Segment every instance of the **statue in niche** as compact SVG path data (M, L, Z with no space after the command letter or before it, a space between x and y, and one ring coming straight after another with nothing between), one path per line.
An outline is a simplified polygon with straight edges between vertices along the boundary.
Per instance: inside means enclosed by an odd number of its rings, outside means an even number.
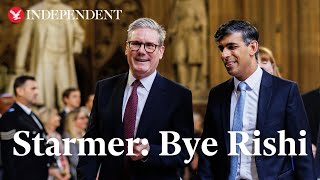
M205 4L204 0L177 0L175 5L171 19L169 23L168 32L169 39L173 50L173 62L175 69L176 80L180 83L187 86L193 90L199 90L207 88L207 29L207 17L205 9Z
M75 70L74 53L81 53L82 49L82 44L84 40L84 31L77 20L69 20L65 19L59 20L53 20L49 19L43 20L29 20L25 19L18 42L16 56L15 69L17 76L26 73L26 63L28 55L29 43L33 44L30 49L30 65L28 73L36 77L39 87L39 104L43 104L49 107L54 107L56 104L57 99L60 107L62 106L61 97L63 91L69 87L77 87L77 79ZM71 10L72 8L64 4L59 0L44 0L28 9L37 10L41 9L50 10ZM54 97L56 93L58 97ZM54 92L56 88L57 93Z

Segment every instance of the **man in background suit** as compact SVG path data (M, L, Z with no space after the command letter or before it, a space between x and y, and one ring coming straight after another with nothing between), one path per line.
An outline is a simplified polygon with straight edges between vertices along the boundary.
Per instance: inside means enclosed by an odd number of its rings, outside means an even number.
M318 179L320 178L320 131L318 132L317 143L317 147L319 147L319 148L316 149L315 164L315 169L316 175Z
M12 94L6 93L2 93L4 94L0 94L0 119L2 115L3 114L12 106L15 101L15 100Z
M174 156L160 156L162 139L159 131L173 131L178 132L181 138L193 137L192 100L192 96L191 91L161 76L156 70L160 60L163 56L164 50L165 31L158 23L151 19L147 18L140 18L129 25L126 49L127 60L130 68L128 73L123 74L100 81L97 83L94 101L90 119L90 124L87 132L84 138L103 138L107 144L111 139L116 138L126 139L131 138L146 138L149 144L136 143L133 147L134 156L113 156L109 153L105 156L81 156L78 165L78 179L94 179L101 164L99 179L137 179L141 180L160 179L162 180L179 179L178 170L186 165L182 161L188 157L187 152L185 147L181 145L181 139L178 143L182 146L180 153ZM145 149L149 151L148 156L143 156L141 151ZM169 145L169 152L173 153L173 147ZM122 146L117 151L123 150Z
M317 135L319 134L320 118L320 88L313 90L303 95L302 96L302 97L307 114L309 122L311 132L311 136L312 148L314 156L315 156L317 148Z
M8 93L2 93L4 94L0 94L0 118L2 117L2 113L3 114L12 106L15 101L14 97L12 97L14 96ZM3 165L1 157L1 150L0 153L0 180L2 180L3 174ZM0 150L1 148L1 140L0 142Z
M40 120L31 110L32 105L35 105L38 94L38 88L34 77L28 76L20 76L15 79L14 86L14 92L16 96L16 101L6 113L1 117L0 122L1 152L4 169L4 180L11 180L30 179L35 180L44 180L48 178L48 172L59 180L63 180L63 178L60 174L58 169L54 167L50 167L50 164L54 164L55 160L45 155L41 156L36 156L34 152L35 147L32 138L35 138L39 134L41 138L45 138L46 134L44 127ZM15 142L13 138L17 131L29 131L29 137L24 134L20 134L20 138L28 143L31 147L30 152L24 156L17 156L13 154L13 147L21 154L25 153L25 148ZM46 141L40 141L40 152L44 153L46 146Z
M311 91L303 95L302 96L305 107L308 117L309 123L311 130L311 137L313 154L315 158L315 163L316 171L317 178L320 178L320 130L319 132L320 124L320 87L316 89Z
M201 179L227 179L231 180L240 179L284 179L288 180L293 179L315 179L314 172L314 168L309 135L307 118L299 91L297 85L290 81L284 80L269 74L262 70L257 64L258 47L259 35L257 29L248 22L237 20L231 20L220 26L215 35L215 39L221 52L221 59L227 71L233 78L211 89L209 97L205 119L204 130L202 138L213 138L217 141L218 147L214 148L209 148L211 151L218 150L216 155L212 156L201 156L199 167L199 175ZM241 131L249 134L249 139L245 146L251 154L254 153L253 149L254 145L252 139L257 137L253 133L254 130L260 130L260 154L266 149L263 142L267 138L276 138L273 144L277 153L272 156L260 155L262 156L250 156L244 155L240 148L236 148L236 151L239 156L227 156L230 152L230 136L227 131ZM293 138L295 141L295 150L296 154L300 154L298 139L300 139L300 130L306 130L306 150L307 156L278 156L279 150L279 135L277 131L284 130L286 138ZM285 153L289 154L289 146L286 142ZM241 142L241 135L236 137L237 142ZM265 150L270 153L269 149Z
M64 90L62 96L62 100L64 104L64 108L63 109L59 114L59 115L61 118L60 126L57 128L57 132L58 132L61 134L63 134L65 129L64 130L65 124L65 119L68 113L74 110L75 109L80 107L81 103L81 93L79 89L77 88L71 87Z

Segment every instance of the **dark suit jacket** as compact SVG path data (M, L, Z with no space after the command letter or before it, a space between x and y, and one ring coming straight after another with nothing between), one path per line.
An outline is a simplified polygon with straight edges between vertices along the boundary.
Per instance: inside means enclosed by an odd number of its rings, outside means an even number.
M307 114L311 131L311 140L314 145L318 144L317 143L317 136L319 131L320 119L320 89L317 89L303 95L302 96L305 107Z
M11 180L31 179L34 180L43 180L47 179L48 175L48 164L51 160L47 155L41 156L36 156L34 153L34 142L32 139L39 133L42 139L46 133L45 131L40 129L34 121L30 115L26 114L24 110L20 106L15 103L2 117L0 120L0 133L7 132L12 130L19 131L29 131L29 139L25 134L20 134L20 138L25 141L28 142L31 147L30 152L25 156L17 156L13 155L13 148L15 147L17 151L21 154L25 152L24 148L14 142L13 138L11 139L1 139L1 153L3 162L4 170L4 179ZM41 141L40 145L40 149L42 153L43 153L46 146L44 141Z
M315 170L317 178L320 178L320 131L318 132L317 143L317 149L316 153L315 164L316 170Z
M60 122L60 126L58 127L57 127L56 131L61 134L64 134L64 129L65 131L64 126L65 128L65 122L66 124L65 119L67 114L68 113L64 110L60 112L59 115L61 118Z
M307 143L306 150L308 156L277 156L279 152L279 135L277 131L285 130L286 134L286 138L293 138L296 142L301 138L299 134L300 130L308 130L307 118L298 88L295 83L272 76L263 71L259 95L257 119L256 129L260 131L260 153L263 154L264 147L263 142L266 138L275 138L276 142L274 145L277 153L273 156L256 156L255 158L258 175L260 180L283 179L289 180L294 178L311 180L315 179L314 174L314 168L309 135L305 138ZM202 156L199 163L199 176L203 179L213 179L220 180L227 179L230 171L230 157L226 155L230 153L230 138L228 132L230 129L230 111L231 95L234 88L233 78L213 88L210 92L205 119L204 130L202 138L213 138L217 140L218 146L216 149L211 148L210 151L218 150L216 155L210 157ZM299 145L297 142L296 146L296 153L299 154ZM285 151L288 153L288 144Z
M162 140L159 131L173 131L178 132L181 138L192 137L193 135L192 98L191 91L157 74L153 83L143 110L138 127L136 137L149 139L150 149L147 161L129 161L132 174L131 179L145 180L156 179L166 180L173 179L179 179L178 174L178 168L186 166L183 161L188 157L186 148L182 146L182 150L178 155L169 157L159 156L161 149L161 144ZM123 138L122 109L123 97L128 76L128 73L120 75L108 79L102 80L97 83L94 101L90 119L90 124L87 132L84 138L103 138L107 144L113 138ZM98 168L101 162L99 178L111 180L115 179L119 180L123 179L123 156L113 156L109 154L106 156L99 157L89 156L81 156L78 165L78 179L95 179ZM173 152L172 146L169 151ZM123 150L123 147L116 151Z

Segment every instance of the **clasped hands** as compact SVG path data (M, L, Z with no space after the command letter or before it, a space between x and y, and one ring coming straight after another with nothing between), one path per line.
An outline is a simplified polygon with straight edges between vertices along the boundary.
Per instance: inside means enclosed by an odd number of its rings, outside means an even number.
M133 155L128 156L134 161L143 160L147 158L145 157L147 157L145 153L143 153L143 150L147 150L148 153L150 151L150 147L149 143L142 143L142 141L140 138L139 143L134 142L133 145L133 151L134 155Z

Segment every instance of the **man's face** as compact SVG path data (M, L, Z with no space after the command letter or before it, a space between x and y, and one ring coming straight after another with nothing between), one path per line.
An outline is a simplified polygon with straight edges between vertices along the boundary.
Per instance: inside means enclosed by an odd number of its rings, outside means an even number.
M32 80L27 80L23 86L17 88L17 94L19 98L22 102L23 103L28 106L35 105L37 104L37 97L39 92L37 82Z
M79 107L80 107L81 100L81 96L80 91L76 90L78 91L72 91L69 95L69 97L65 98L66 105L70 108L73 109Z
M218 42L218 46L221 52L221 59L224 64L227 71L230 75L234 76L241 81L243 81L249 77L256 69L257 65L257 63L255 59L255 55L254 55L257 50L259 44L255 41L253 41L247 46L243 40L241 32L237 32L223 37L223 39Z
M141 45L139 49L135 51L130 49L128 44L127 44L125 52L127 56L127 60L131 71L132 71L134 77L138 79L141 79L148 76L153 73L156 69L158 65L160 60L163 56L164 50L164 46L157 46L154 52L150 53L146 52L144 46L145 45ZM141 28L133 31L132 32L130 37L128 37L128 41L134 41L142 43L152 43L156 45L159 45L159 35L157 31L147 28Z

